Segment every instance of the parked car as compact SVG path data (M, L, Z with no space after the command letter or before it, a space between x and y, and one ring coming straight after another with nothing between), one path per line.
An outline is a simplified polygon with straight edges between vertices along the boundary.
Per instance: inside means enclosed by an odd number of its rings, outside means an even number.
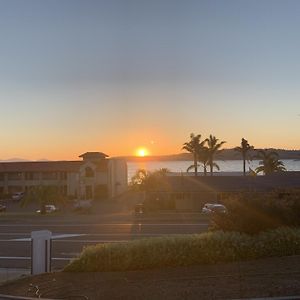
M6 210L6 206L2 204L0 204L0 212L5 212Z
M207 205L206 203L202 209L202 213L209 214L217 212L220 213L226 213L227 211L226 207L224 205L220 204L215 204L207 203Z
M53 213L58 211L59 209L54 205L45 205L45 212L48 213ZM35 212L40 213L41 213L41 210L38 210Z
M92 201L90 200L76 200L74 204L74 211L80 213L87 214L91 213L92 209Z
M20 201L24 196L25 195L24 192L17 192L13 194L12 195L12 200L16 201Z
M74 204L74 209L90 209L92 206L92 201L90 200L76 200Z
M136 204L134 208L135 215L140 215L144 213L145 212L145 208L143 203L138 203L140 204Z

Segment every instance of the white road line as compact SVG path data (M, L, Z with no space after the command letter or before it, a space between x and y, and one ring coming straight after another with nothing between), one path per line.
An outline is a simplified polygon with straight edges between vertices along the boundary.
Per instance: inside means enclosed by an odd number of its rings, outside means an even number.
M125 239L123 240L57 240L53 241L56 242L72 243L122 243L130 241L134 241L129 239Z
M183 234L181 233L141 233L137 233L126 232L122 233L84 233L68 234L64 234L69 236L66 237L71 237L71 235L76 236L84 236L82 235L89 236L155 236L174 235ZM0 237L2 235L6 236L13 235L25 235L24 237L16 239L14 240L18 240L29 237L31 235L22 233L12 234L6 233L4 234L0 233Z
M64 243L117 243L137 240L139 239L131 239L129 235L128 238L128 239L117 240L113 240L109 239L110 240L104 239L98 240L100 239L94 240L84 240L80 239L76 240L71 240L57 239L52 241L55 243L59 243L57 242ZM6 242L4 243L11 242L29 242L32 240L29 238L27 239L0 239L0 242ZM164 235L168 236L172 236L173 235L167 234ZM142 234L140 237L143 238ZM178 234L173 234L176 235ZM162 234L161 236L163 236ZM153 237L155 237L154 235Z
M11 260L31 260L31 257L16 257L10 256L12 257L4 256L0 256L0 259ZM71 257L67 258L63 257L61 258L51 258L52 260L59 261L69 261L73 259L74 258L76 257Z
M103 226L207 226L210 224L206 223L104 223L100 223L96 224L90 223L92 224L0 224L0 227L52 227L84 227Z

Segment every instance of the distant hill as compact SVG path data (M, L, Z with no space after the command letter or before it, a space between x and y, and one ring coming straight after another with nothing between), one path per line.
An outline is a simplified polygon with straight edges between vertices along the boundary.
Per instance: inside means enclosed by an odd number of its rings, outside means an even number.
M45 161L46 162L50 160L46 159L41 159L35 160L31 160L20 158L8 158L10 159L1 160L0 158L0 162L29 162L36 161L41 162Z
M10 159L0 160L0 162L26 162L31 161L26 159L20 158L8 158Z
M154 156L141 157L131 156L127 156L119 157L129 161L180 161L191 160L193 159L192 154L188 153L181 153L179 154L168 155ZM267 149L270 151L276 151L279 155L279 159L291 159L300 160L300 150L296 150L274 149ZM216 160L238 160L242 159L240 154L232 149L225 149L216 155ZM257 155L257 152L261 149L256 149L249 154L253 157Z

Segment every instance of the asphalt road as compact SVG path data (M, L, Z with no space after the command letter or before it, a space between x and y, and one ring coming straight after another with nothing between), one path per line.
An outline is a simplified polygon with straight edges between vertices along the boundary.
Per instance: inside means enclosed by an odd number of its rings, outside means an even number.
M114 219L100 217L101 222L94 218L90 220L87 218L82 222L76 220L65 222L63 217L45 221L40 219L15 222L8 219L0 223L0 268L30 268L31 244L30 240L31 232L37 230L50 230L53 236L52 245L52 269L60 269L80 253L85 246L109 242L123 242L128 240L160 236L168 235L197 233L202 232L207 230L209 221L205 218L199 218L194 215L186 215L174 214L157 217L143 218L137 218L133 216L128 218L112 218Z

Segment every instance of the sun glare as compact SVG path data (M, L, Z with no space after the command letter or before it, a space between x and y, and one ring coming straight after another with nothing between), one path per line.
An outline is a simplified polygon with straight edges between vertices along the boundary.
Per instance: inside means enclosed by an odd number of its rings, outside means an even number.
M148 155L149 153L147 149L143 148L140 148L136 151L136 155L140 157L144 157Z

